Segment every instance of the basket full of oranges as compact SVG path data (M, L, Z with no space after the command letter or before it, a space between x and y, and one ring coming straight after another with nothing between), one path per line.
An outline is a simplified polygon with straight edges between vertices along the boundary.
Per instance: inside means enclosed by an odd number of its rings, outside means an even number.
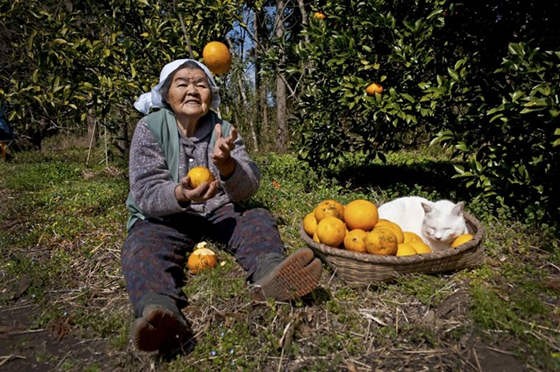
M345 205L334 199L328 199L322 201L306 214L301 223L300 234L302 238L329 267L334 271L337 276L351 286L365 286L395 279L403 274L414 273L428 273L447 272L477 266L483 260L482 243L484 231L479 221L470 214L464 213L469 232L459 238L451 248L441 251L432 251L419 235L409 231L404 231L394 222L379 218L376 203L365 199L353 200Z

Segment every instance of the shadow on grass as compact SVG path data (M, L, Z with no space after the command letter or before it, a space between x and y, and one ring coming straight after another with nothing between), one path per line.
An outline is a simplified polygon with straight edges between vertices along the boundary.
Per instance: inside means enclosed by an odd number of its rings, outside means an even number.
M435 195L438 198L447 198L459 200L469 200L472 196L464 186L461 180L452 178L456 173L454 166L458 163L449 161L436 161L430 160L407 164L373 164L361 166L347 166L342 169L334 176L340 183L357 190L365 188L376 188L387 193L405 196L421 192Z

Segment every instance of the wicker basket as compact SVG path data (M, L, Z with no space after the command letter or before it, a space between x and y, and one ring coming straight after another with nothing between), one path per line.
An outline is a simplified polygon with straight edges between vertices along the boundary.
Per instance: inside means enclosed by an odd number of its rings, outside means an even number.
M483 244L484 230L479 221L470 214L465 213L466 222L470 233L474 235L473 239L457 248L420 255L408 256L385 256L354 252L317 243L310 238L303 229L303 224L300 228L300 234L303 239L314 251L335 273L338 277L353 287L365 286L379 282L392 280L404 274L413 273L437 273L453 271L476 266L482 263L483 257Z

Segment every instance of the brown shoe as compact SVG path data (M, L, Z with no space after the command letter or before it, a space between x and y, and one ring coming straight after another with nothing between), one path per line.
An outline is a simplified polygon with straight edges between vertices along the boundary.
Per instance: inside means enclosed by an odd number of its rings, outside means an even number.
M268 298L272 298L281 301L287 301L301 297L309 293L317 287L322 273L322 266L320 260L314 257L313 251L308 248L301 248L286 258L269 273L262 278L253 283L252 290L253 297L257 300L264 300Z
M135 320L132 330L132 339L136 348L141 351L149 352L158 350L165 351L171 348L179 346L187 339L190 334L190 330L185 319L165 307L158 305L147 305L144 309L141 317Z

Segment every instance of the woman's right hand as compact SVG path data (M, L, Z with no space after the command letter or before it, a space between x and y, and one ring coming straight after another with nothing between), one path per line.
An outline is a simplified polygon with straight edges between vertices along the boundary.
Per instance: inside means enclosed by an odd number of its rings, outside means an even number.
M218 181L216 180L209 182L205 182L193 189L189 178L190 177L186 176L181 179L179 184L175 187L175 193L176 199L180 202L203 202L211 198L216 194L218 187Z

